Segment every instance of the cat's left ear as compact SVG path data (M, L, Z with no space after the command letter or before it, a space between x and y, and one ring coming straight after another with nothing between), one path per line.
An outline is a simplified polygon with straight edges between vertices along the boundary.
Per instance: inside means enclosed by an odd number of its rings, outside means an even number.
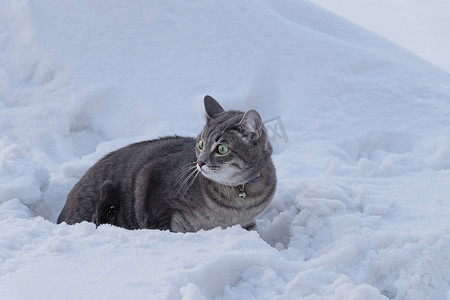
M262 134L262 121L261 117L257 111L252 109L245 113L239 124L243 129L245 133L243 138L250 138L251 140L255 140L260 138Z
M219 114L223 112L224 112L224 110L220 104L213 98L211 96L207 95L206 97L205 95L204 102L205 109L207 116L207 120L214 119Z

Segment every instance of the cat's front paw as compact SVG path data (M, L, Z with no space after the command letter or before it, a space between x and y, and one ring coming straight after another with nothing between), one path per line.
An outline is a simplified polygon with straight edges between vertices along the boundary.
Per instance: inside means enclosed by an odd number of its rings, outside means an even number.
M257 229L255 221L252 221L252 222L244 226L241 226L245 229L249 231L257 231Z

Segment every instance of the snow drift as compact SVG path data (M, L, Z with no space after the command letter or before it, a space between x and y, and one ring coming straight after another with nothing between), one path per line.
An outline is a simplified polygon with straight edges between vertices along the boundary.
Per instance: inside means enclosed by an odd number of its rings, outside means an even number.
M450 173L450 75L404 50L306 1L193 1L176 3L169 1L70 1L0 0L0 32L0 298L11 299L95 298L106 299L327 299L447 299L450 295L450 241L448 181ZM197 136L203 125L202 97L211 93L226 109L257 109L271 126L279 185L273 202L257 221L259 232L248 232L238 227L183 234L147 230L129 231L119 228L84 223L71 226L54 224L70 189L91 165L108 152L133 142L170 134ZM286 131L280 132L280 119Z

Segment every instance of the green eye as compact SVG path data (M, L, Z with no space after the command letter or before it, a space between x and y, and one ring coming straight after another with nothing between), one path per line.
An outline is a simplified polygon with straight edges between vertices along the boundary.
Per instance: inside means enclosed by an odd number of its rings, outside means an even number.
M223 145L219 145L217 148L217 149L219 153L219 154L223 155L227 153L229 150L227 146Z
M199 139L198 144L198 148L201 150L203 150L204 146L204 141L201 139Z

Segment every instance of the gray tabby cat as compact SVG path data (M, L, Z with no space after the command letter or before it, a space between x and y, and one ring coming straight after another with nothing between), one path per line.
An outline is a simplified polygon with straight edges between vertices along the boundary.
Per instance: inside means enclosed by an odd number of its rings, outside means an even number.
M98 225L106 223L130 229L144 228L166 230L177 232L193 232L203 229L208 230L219 226L223 228L238 224L247 229L255 229L255 218L269 203L273 197L276 186L275 168L271 160L272 148L267 136L259 114L253 109L245 113L233 110L225 111L218 102L207 95L204 100L207 122L199 138L177 137L167 137L133 144L108 154L93 166L87 172L69 193L66 203L58 219L58 223L64 222L72 224L84 221L92 221Z

